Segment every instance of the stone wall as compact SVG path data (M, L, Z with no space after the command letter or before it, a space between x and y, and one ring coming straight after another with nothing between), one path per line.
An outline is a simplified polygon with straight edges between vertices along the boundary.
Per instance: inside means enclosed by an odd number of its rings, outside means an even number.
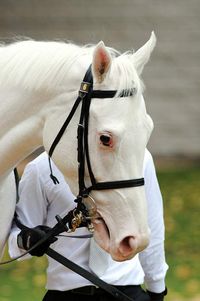
M0 41L9 42L17 36L48 40L49 39L60 39L70 40L79 44L95 43L102 39L108 45L122 51L140 47L149 37L152 30L156 33L158 40L157 46L149 63L144 72L143 77L146 86L145 97L148 110L154 121L155 128L148 146L155 155L173 155L200 156L200 70L199 66L200 58L200 4L199 0L110 0L4 0L0 0Z

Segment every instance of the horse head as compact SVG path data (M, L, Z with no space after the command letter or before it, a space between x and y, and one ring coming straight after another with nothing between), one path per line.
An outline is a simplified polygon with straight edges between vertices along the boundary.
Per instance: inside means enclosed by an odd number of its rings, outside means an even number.
M71 71L74 89L78 90L86 68L92 62L93 90L117 90L115 97L102 99L96 98L92 99L89 111L88 142L88 149L91 167L97 182L107 182L143 178L143 162L146 147L153 128L153 121L147 113L143 96L143 85L140 78L143 68L148 61L157 40L153 32L150 39L139 49L134 53L128 52L117 56L101 42L93 49L93 56L83 56ZM94 226L94 237L97 243L105 250L110 253L114 260L121 261L132 258L149 244L149 230L147 220L147 212L144 186L99 190L92 190L89 195L94 201L97 209L98 217L91 220ZM79 109L56 148L52 158L63 173L74 194L77 195L77 149L76 132L80 112ZM47 118L44 129L44 146L48 151L55 136L66 115L63 111L53 111L52 118ZM91 178L87 168L85 178L86 185L91 186ZM72 99L76 96L72 89L67 97ZM124 90L129 91L123 98L119 95Z

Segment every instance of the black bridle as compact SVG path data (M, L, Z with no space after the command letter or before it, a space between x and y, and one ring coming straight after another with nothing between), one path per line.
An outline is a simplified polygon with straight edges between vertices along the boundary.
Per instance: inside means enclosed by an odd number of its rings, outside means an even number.
M113 181L97 182L97 181L93 172L90 160L88 139L89 117L91 100L94 98L114 98L117 92L116 90L93 90L93 78L91 68L91 64L85 75L79 91L79 95L74 104L71 111L68 116L53 142L50 148L49 153L49 162L51 174L50 175L55 184L59 182L53 174L50 159L56 147L63 135L75 113L80 103L81 103L81 110L79 122L77 130L78 149L78 175L79 193L76 200L79 204L83 198L88 197L90 192L93 190L102 190L123 188L136 187L144 185L144 178L124 180ZM125 97L130 96L135 94L135 89L127 89L121 91L117 97ZM87 164L91 185L86 188L85 181L85 165Z

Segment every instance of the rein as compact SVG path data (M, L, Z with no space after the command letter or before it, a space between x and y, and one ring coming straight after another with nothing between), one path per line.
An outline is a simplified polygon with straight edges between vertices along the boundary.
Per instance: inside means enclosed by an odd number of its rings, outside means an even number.
M117 299L123 301L135 301L131 298L114 286L107 283L88 271L57 252L49 247L46 252L47 255L58 262L74 272L80 275L91 282L98 287L100 287L106 291ZM61 236L58 234L67 230L68 228L66 225L67 221L71 223L70 212L63 218L59 217L61 216L56 216L57 221L58 221L56 225L43 237L34 245L28 250L21 255L11 260L0 262L0 266L14 261L21 258L40 245L46 241L51 237L56 236ZM17 226L21 229L29 229L19 221L17 217L16 212L14 219ZM91 233L90 235L80 236L69 236L75 238L91 238ZM64 236L66 235L61 235Z

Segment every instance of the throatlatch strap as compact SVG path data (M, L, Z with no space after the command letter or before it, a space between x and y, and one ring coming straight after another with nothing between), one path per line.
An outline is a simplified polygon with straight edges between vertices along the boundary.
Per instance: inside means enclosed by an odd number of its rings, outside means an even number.
M14 171L15 182L16 192L16 204L19 200L19 184L20 178L17 168L15 167L13 171Z
M79 94L67 118L59 131L52 144L49 151L49 161L50 173L50 177L53 181L55 185L56 184L60 182L58 180L53 174L52 167L50 158L51 158L54 151L56 147L63 135L68 126L76 111L80 103L88 92L90 86L93 82L92 74L91 69L91 65L90 65L85 75L79 91Z
M71 111L68 116L61 128L53 142L50 148L49 153L49 157L51 157L57 145L64 133L73 116L74 115L79 104L82 99L79 96L76 100L76 101L73 106Z

